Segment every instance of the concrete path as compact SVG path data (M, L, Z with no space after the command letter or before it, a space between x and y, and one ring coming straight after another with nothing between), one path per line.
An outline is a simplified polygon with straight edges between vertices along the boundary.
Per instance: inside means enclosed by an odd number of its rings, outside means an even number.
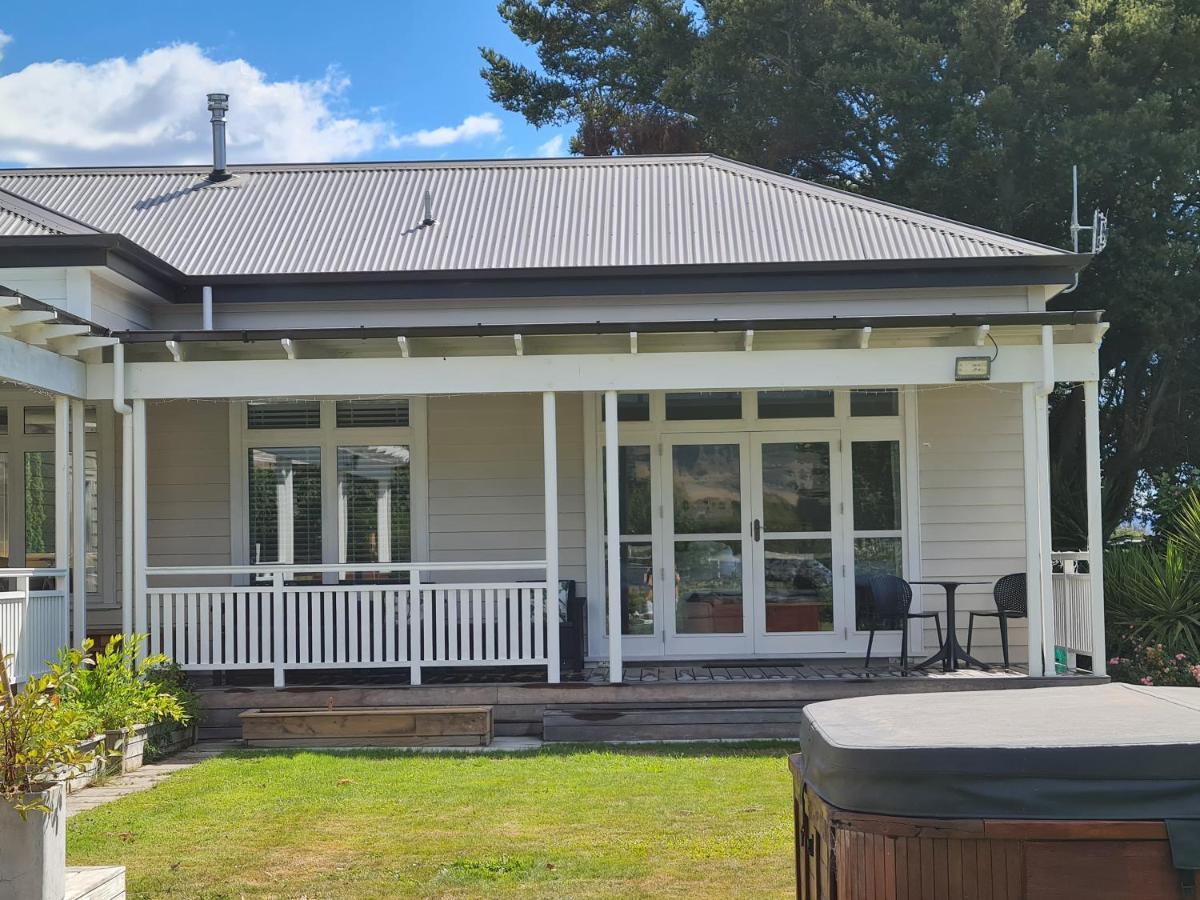
M240 745L239 741L203 741L160 762L146 765L127 775L110 777L99 783L67 796L67 818L125 796L149 789L173 774Z

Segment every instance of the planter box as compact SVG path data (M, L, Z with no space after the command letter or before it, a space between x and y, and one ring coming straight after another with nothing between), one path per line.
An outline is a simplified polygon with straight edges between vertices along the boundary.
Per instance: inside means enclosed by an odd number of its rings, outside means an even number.
M251 709L240 714L244 739L248 745L258 747L352 747L485 746L491 742L493 730L491 707L465 707L366 707L337 709L303 708Z
M194 721L186 725L170 722L161 722L150 726L147 736L147 743L145 757L150 761L162 759L188 747L196 742L197 726Z
M89 786L105 768L105 738L101 735L97 735L89 739L81 742L79 746L82 751L94 754L93 760L85 766L70 768L61 780L67 793L72 794Z
M66 842L65 788L61 785L55 785L42 795L51 812L30 811L23 820L8 802L0 801L0 900L63 900L65 892Z
M107 731L104 737L106 750L108 754L106 761L108 772L112 774L125 774L137 770L143 765L148 729L148 725L136 725L129 728Z

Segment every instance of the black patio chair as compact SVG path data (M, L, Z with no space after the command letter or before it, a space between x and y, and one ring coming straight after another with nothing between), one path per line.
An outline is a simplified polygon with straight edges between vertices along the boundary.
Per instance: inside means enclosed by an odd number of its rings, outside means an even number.
M1027 618L1027 593L1025 573L1016 573L1001 577L994 586L993 597L996 607L996 612L970 612L966 653L970 656L975 617L997 618L1000 628L1004 666L1009 668L1008 619Z
M908 670L908 620L933 618L938 636L938 647L942 645L943 639L939 612L911 612L913 593L911 585L902 578L892 575L878 575L871 578L869 584L868 624L869 636L865 665L869 670L874 637L877 629L893 630L897 628L901 631L901 673L906 675Z

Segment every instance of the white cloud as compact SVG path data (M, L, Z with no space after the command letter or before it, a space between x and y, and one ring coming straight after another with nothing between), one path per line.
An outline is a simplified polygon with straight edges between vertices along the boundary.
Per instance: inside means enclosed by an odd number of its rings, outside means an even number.
M243 60L216 61L195 44L178 44L146 52L135 59L115 58L89 65L63 60L33 64L0 78L0 160L35 166L207 163L211 158L211 141L205 93L222 90L231 94L228 131L230 162L315 161L357 158L377 150L405 145L438 146L500 132L500 121L490 114L469 117L457 126L397 136L395 126L373 111L358 116L343 111L349 79L333 68L323 78L306 81L270 81L265 73ZM0 31L0 51L9 39Z
M559 134L552 137L537 147L536 154L540 157L558 157L564 155L565 145L565 139L563 135Z
M391 140L394 146L438 147L477 140L483 137L499 137L502 132L502 124L496 116L490 113L468 116L458 125L421 130L408 134L401 135Z
M13 40L12 36L6 33L2 30L0 30L0 59L3 59L3 52L5 47Z

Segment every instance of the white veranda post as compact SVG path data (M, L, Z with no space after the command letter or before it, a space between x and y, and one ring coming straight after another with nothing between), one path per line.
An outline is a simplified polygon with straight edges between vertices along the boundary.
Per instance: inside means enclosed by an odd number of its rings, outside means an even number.
M621 683L623 679L621 610L619 499L619 456L617 398L616 391L605 391L604 400L605 424L605 470L607 585L609 639L609 677L611 683Z
M1053 590L1052 584L1048 396L1054 382L1052 333L1048 327L1043 332L1043 379L1039 382L1024 382L1022 388L1026 568L1028 615L1028 672L1035 676L1055 674L1055 636Z
M74 618L74 645L81 646L86 637L86 456L85 444L86 428L84 401L72 400L70 406L71 464L71 551L72 571L70 580Z
M1097 381L1085 381L1083 385L1085 409L1085 444L1088 524L1087 541L1092 609L1092 671L1103 676L1106 671L1103 564L1103 525L1099 403L1099 386Z
M147 538L147 469L145 400L138 399L133 401L133 452L132 456L134 493L133 578L133 594L135 630L143 635L149 631L146 596Z
M559 549L556 400L554 392L543 392L544 514L545 518L546 582L546 629L548 682L555 683L560 682L559 611L558 591L559 579Z
M54 456L55 516L55 567L61 570L69 568L71 549L70 514L70 451L69 398L60 395L55 397L55 452ZM81 639L76 638L75 642L79 643Z

